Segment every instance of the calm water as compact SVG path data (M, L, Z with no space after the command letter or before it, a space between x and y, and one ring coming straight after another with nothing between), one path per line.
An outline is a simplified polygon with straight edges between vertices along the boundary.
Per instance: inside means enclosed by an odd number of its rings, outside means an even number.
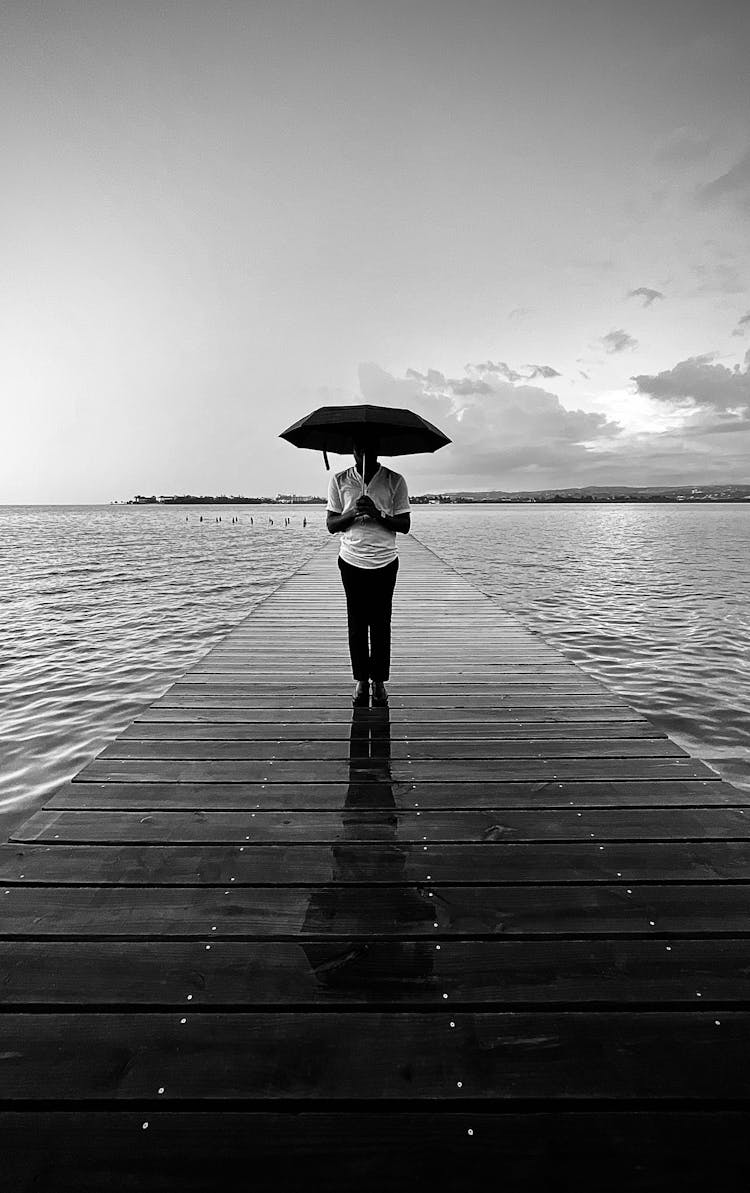
M0 649L0 828L21 820L42 797L73 774L270 591L328 539L323 507L87 507L0 507L3 633ZM412 521L416 535L507 608L516 613L733 782L750 791L750 508L743 506L688 507L672 506L595 506L415 507Z

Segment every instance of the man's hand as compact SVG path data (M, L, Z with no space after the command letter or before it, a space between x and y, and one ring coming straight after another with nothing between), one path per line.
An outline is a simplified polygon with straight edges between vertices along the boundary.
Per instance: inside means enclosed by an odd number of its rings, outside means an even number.
M363 495L356 501L356 512L358 516L368 516L374 518L380 517L380 512L373 502L372 498L367 495Z

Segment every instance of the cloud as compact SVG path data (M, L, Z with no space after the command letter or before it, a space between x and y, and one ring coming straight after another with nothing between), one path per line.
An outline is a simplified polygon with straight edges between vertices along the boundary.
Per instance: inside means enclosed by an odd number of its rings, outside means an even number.
M426 374L422 374L410 368L406 370L406 377L431 386L438 386L447 384L445 376L439 371L430 369Z
M688 415L699 415L686 429L694 431L700 427L702 432L721 430L746 429L750 426L750 351L745 356L744 367L737 365L732 369L715 362L716 353L708 353L682 360L672 368L653 375L639 375L632 378L638 391L656 400L684 407Z
M530 370L525 379L532 380L540 377L546 379L550 379L562 376L560 372L548 365L535 365L529 364L524 367Z
M647 287L639 287L628 292L627 297L642 297L644 301L642 306L649 307L656 299L664 299L664 295L661 291Z
M551 366L543 364L529 364L522 366L530 372L523 374L512 368L504 361L495 362L488 360L480 363L470 363L465 365L465 370L469 376L483 375L500 376L513 383L532 380L537 378L550 379L562 376L560 372ZM465 381L451 383L466 386ZM458 392L470 392L465 388ZM414 371L407 370L407 376Z
M483 375L484 374L493 374L501 376L507 380L513 382L519 381L523 379L522 374L513 369L505 362L495 362L488 360L484 362L476 364L467 364L465 367L467 373Z
M704 160L713 150L713 140L692 127L683 126L674 130L670 136L658 146L654 155L656 160L667 163L682 164Z
M486 372L482 380L475 375L486 366L467 366L466 378L446 378L436 370L419 371L409 368L406 380L395 377L374 363L359 365L360 388L366 401L381 405L407 405L441 428L453 441L452 446L436 456L414 461L409 470L425 477L438 475L444 485L448 475L459 488L471 483L500 487L516 474L520 487L528 487L530 475L546 483L545 477L573 475L590 454L592 442L600 444L620 433L620 426L602 413L567 409L555 395L538 386L512 383L499 371Z
M637 341L622 329L616 329L611 331L602 337L601 342L607 353L612 354L634 349L638 346Z
M450 379L446 384L451 393L458 396L465 396L475 394L489 394L493 392L493 388L488 382L471 378L464 379Z
M744 335L750 328L750 312L741 317L738 321L731 335L737 337Z
M748 149L732 167L723 174L698 188L696 192L696 197L702 206L708 206L726 199L733 199L746 209L750 210L750 149Z
M655 402L671 402L683 424L649 432L627 433L613 418L599 412L566 409L555 395L536 385L511 383L500 372L482 375L492 392L461 393L464 381L478 378L477 366L468 366L466 377L450 378L433 368L423 372L410 369L406 377L396 377L376 364L361 364L359 371L363 399L379 405L408 406L444 430L454 442L434 455L408 457L403 468L413 492L495 489L528 490L590 484L670 484L747 481L750 452L750 420L735 408L747 400L750 349L742 367L732 370L716 365L712 354L692 358L659 375L635 378L641 392ZM716 381L714 405L700 406L684 393L705 397L708 391L700 382L707 376Z

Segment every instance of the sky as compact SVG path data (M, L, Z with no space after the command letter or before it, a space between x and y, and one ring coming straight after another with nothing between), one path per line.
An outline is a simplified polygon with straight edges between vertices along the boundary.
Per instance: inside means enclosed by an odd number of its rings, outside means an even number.
M277 435L317 406L363 402L410 407L441 427L454 443L433 456L384 460L407 476L411 492L594 485L750 482L750 8L744 0L277 0L6 0L0 20L0 119L6 167L0 198L0 503L103 502L145 494L325 494L327 479L320 454L293 449Z

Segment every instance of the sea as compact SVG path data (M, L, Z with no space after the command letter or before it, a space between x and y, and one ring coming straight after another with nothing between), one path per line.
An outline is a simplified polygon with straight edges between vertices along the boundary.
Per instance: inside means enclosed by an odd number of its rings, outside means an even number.
M328 539L323 505L183 506L114 504L98 506L0 506L0 831L2 839L166 689ZM415 505L412 514L413 533L501 606L510 611L740 789L750 790L750 508L750 504Z

